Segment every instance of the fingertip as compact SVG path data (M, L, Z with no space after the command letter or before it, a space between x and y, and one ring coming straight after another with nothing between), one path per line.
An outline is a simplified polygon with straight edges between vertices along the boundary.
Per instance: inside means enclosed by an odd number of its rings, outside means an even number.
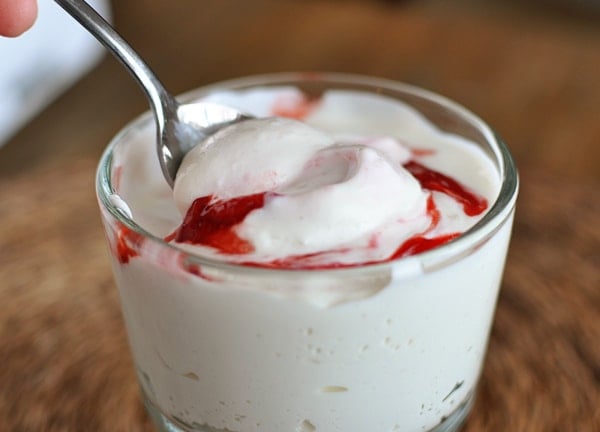
M38 9L37 0L0 0L0 36L15 37L20 35L29 29L34 23L37 17Z

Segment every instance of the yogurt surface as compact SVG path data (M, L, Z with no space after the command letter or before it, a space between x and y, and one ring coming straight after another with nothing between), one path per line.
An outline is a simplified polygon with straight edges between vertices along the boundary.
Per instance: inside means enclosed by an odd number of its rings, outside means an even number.
M144 159L128 166L128 174L123 176L119 194L141 226L187 250L224 261L262 267L318 269L370 264L415 254L452 240L479 221L498 193L499 180L491 161L475 144L461 137L441 131L410 107L385 97L366 93L329 91L317 100L308 101L302 93L292 88L261 89L222 93L209 97L211 101L232 106L260 117L221 130L197 146L185 157L176 179L172 198L156 167L154 150L143 138L130 146L131 157Z

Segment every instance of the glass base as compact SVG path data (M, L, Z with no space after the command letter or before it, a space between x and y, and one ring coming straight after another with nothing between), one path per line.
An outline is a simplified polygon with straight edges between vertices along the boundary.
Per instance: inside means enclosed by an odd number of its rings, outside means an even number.
M183 424L162 414L158 408L143 394L144 405L146 409L159 432L233 432L229 430L217 429L204 425L195 424L193 425ZM450 414L446 417L442 419L438 425L426 432L457 432L463 424L473 404L473 393L469 393L466 399ZM266 432L280 432L278 431L263 431ZM355 431L343 431L346 432L357 432Z
M428 432L455 432L460 430L466 419L472 407L474 400L474 393L471 391L458 407L446 417L442 419L438 425Z

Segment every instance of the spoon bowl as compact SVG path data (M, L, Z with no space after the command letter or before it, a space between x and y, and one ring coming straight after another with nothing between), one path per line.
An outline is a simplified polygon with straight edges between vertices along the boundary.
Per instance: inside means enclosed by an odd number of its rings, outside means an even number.
M168 184L173 187L178 169L185 154L200 141L223 127L252 117L233 108L212 103L199 102L188 104L180 104L173 95L169 93L149 67L122 37L117 33L115 29L84 0L54 0L59 5L95 37L123 64L145 92L156 120L157 132L157 153L163 174Z

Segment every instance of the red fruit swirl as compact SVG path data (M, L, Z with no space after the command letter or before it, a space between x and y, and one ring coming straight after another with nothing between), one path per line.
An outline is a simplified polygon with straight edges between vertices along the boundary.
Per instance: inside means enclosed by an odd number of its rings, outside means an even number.
M131 258L138 256L138 253L133 246L139 246L143 240L143 236L138 233L119 223L117 226L115 237L115 254L119 262L122 264L128 263Z
M410 161L403 166L419 181L419 182L424 189L445 193L457 201L462 204L465 214L469 216L475 216L480 214L487 209L488 204L486 199L477 195L450 177L429 168L415 161Z
M263 207L266 194L265 192L236 198L224 201L215 201L212 196L207 196L196 199L187 212L181 225L172 236L176 242L198 244L215 248L225 254L245 254L253 251L253 246L248 242L240 238L233 229L238 224L253 210Z
M252 244L236 235L235 228L251 211L263 207L266 196L273 193L264 192L223 201L215 200L214 196L207 196L196 199L188 211L181 226L166 240L208 246L216 249L225 254L242 255L253 251ZM488 208L486 199L477 195L453 179L414 161L410 161L404 166L420 183L424 189L447 194L461 204L465 213L470 216L479 215ZM439 223L440 214L430 194L427 205L427 212L432 222L426 231L412 237L403 243L386 261L421 253L444 244L458 237L461 233L452 233L434 237L424 237L430 231ZM318 257L333 251L325 251L320 253L292 256L279 259L269 262L243 262L244 265L269 268L320 269L347 267L373 263L348 264L334 263L316 264Z

